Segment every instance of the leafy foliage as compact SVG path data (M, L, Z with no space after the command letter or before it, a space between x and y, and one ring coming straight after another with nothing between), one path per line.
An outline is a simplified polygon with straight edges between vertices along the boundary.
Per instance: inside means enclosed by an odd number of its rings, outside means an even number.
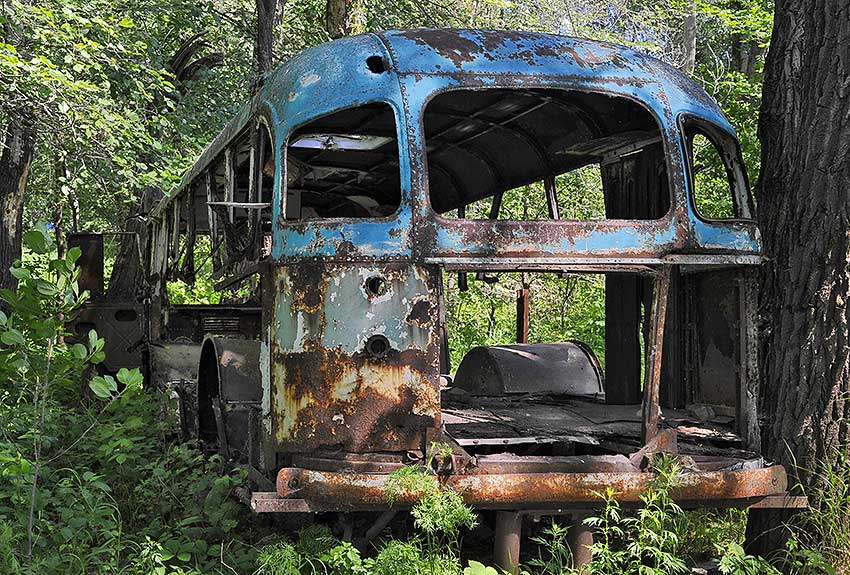
M125 567L132 573L183 573L220 564L225 553L233 563L247 567L253 563L253 549L238 543L235 532L245 508L230 496L245 480L244 472L229 472L218 457L208 460L190 447L174 442L160 416L160 404L141 389L142 377L138 370L121 369L117 374L91 374L104 359L104 340L93 331L76 341L63 326L88 296L77 287L79 249L59 258L45 226L24 234L30 257L15 263L18 290L0 292L11 313L0 313L0 521L0 563L12 572L71 573L115 572ZM83 391L79 381L89 381Z

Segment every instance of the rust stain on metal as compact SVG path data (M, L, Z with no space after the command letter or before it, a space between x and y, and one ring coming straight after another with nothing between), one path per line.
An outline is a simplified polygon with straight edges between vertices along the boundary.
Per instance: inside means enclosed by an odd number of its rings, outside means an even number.
M602 504L599 494L611 488L619 502L640 503L640 497L655 478L653 473L627 472L601 473L547 473L454 474L445 479L445 485L457 491L467 504L481 508L537 509L597 506ZM348 510L385 508L387 504L385 486L388 475L383 474L322 472L295 468L283 468L277 476L278 497L303 499L315 508ZM686 474L671 493L674 499L682 501L702 502L709 506L712 502L753 499L784 493L787 488L787 477L781 465L750 470L716 471ZM403 494L398 502L402 507L416 502L417 493Z

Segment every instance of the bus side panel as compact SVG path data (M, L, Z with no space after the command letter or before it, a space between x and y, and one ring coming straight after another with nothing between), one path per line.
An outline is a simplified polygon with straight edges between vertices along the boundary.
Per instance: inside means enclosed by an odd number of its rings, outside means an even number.
M436 272L420 266L406 264L366 265L313 262L275 268L276 301L272 327L270 404L272 440L279 452L304 452L324 447L353 452L399 451L422 449L425 430L440 424L438 295L439 283Z

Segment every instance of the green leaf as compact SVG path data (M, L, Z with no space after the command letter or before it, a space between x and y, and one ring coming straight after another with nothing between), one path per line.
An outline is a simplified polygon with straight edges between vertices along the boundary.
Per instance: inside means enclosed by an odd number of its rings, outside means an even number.
M103 340L99 339L96 331L93 329L89 331L88 336L89 350L92 352L100 351L103 347Z
M30 230L23 234L23 242L26 247L37 254L46 254L52 249L53 245L52 241L46 229L46 225L40 223L36 229Z
M56 286L47 282L41 280L37 280L36 284L36 288L39 293L45 296L51 297L56 295L59 292Z
M98 364L102 363L105 359L106 358L106 354L102 351L98 351L94 353L93 353L91 357L90 362L94 364Z
M11 275L15 277L16 279L21 280L30 278L32 274L29 269L12 267L11 266L10 271Z
M0 326L4 326L6 325L8 321L8 317L6 315L3 311L0 311Z
M143 381L143 376L139 369L137 368L130 370L126 368L121 368L117 374L118 381L128 387L135 387L140 385Z
M186 552L182 552L177 555L177 558L179 561L186 562L190 561L191 557L192 556L188 553Z
M26 345L26 341L23 336L21 332L15 329L10 329L0 334L0 341L5 344L10 346L19 345Z
M85 346L79 343L75 343L71 348L72 355L77 359L83 360L87 357L88 351Z
M69 262L74 263L82 256L82 251L80 247L76 246L69 249L66 258Z
M89 386L92 392L100 399L107 399L111 397L111 394L116 388L114 379L110 376L103 377L95 375L89 383Z
M123 28L133 28L134 26L134 22L132 18L126 17L119 21L118 25Z

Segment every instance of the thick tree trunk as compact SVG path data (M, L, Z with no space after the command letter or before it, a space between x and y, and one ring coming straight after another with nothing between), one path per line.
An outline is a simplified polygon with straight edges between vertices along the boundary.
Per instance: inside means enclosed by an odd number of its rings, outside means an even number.
M359 8L356 0L326 0L326 21L327 31L330 37L334 39L362 32L363 27L358 20L359 13Z
M277 3L277 0L256 0L257 14L257 34L255 43L254 60L258 77L272 69L274 59L273 52L273 36L274 20Z
M850 42L850 4L845 0L777 0L775 22L766 67L759 131L762 148L759 207L760 221L768 262L763 268L761 300L764 326L762 342L763 441L766 456L781 463L805 486L816 486L818 465L834 463L837 449L847 444L850 382L850 320L847 302L850 283ZM750 548L763 553L784 539L782 530L777 530L777 513L753 512L748 537L752 544L757 534L770 531Z
M22 220L24 196L34 148L34 140L31 126L25 120L13 118L5 128L0 141L0 212L0 289L14 289L17 280L8 272L13 262L21 257Z

